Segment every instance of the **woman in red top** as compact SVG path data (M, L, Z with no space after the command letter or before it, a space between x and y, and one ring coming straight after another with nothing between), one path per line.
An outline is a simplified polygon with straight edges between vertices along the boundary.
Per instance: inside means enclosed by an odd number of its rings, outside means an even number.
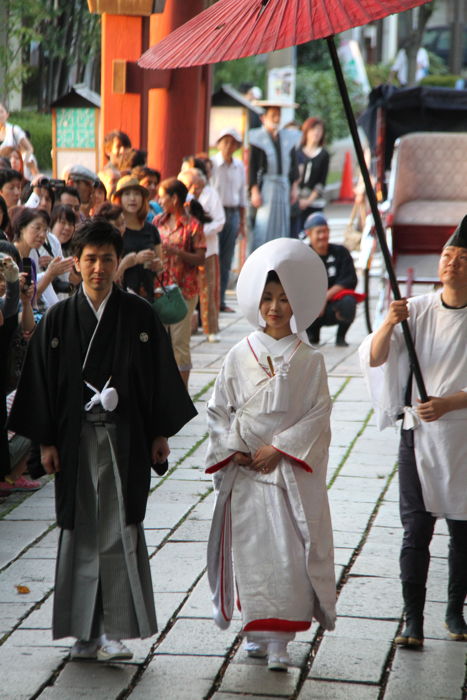
M203 264L205 258L206 244L202 223L206 220L203 208L196 200L191 200L189 206L185 208L188 191L184 184L175 178L168 178L161 183L158 190L159 202L164 212L155 217L154 224L158 228L162 245L163 279L164 284L178 283L188 307L188 312L183 320L168 327L176 360L183 379L187 386L191 365L190 343L191 331L191 319L198 300L198 266Z

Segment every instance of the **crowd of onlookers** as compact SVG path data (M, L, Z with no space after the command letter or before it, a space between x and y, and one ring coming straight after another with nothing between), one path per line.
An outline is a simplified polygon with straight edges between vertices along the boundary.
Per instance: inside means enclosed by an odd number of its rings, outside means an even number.
M234 241L245 218L246 184L243 165L232 154L241 144L241 136L229 129L219 140L220 154L226 143L232 152L220 163L230 165L235 172L227 188L230 199L224 210L220 185L222 175L206 153L186 157L180 165L180 173L162 181L158 171L146 165L146 152L132 147L129 137L121 131L113 131L104 137L106 164L97 174L78 163L67 167L58 181L38 172L31 142L20 128L9 123L7 109L0 105L0 121L4 115L7 132L15 134L16 145L0 150L4 155L0 161L0 349L2 359L0 374L0 494L39 488L41 483L24 476L27 470L33 475L41 475L40 461L37 449L27 441L4 428L30 334L47 309L76 291L80 284L80 276L73 264L73 237L83 222L91 218L101 218L113 224L123 237L123 254L115 282L152 303L169 286L177 283L187 307L186 315L181 321L167 325L177 363L186 384L191 370L190 336L201 328L210 343L218 340L220 310L230 312L223 299L234 252L230 241L226 257L219 235L234 208L238 213Z
M219 341L219 314L233 312L225 301L237 238L245 237L251 215L248 194L251 187L243 162L234 155L243 144L241 135L232 127L219 134L216 154L200 153L183 158L179 173L161 181L160 173L146 164L146 151L133 147L127 134L114 130L104 137L105 166L96 174L79 163L66 167L59 180L49 178L38 171L31 142L22 129L8 122L8 110L0 104L0 294L0 351L2 358L0 372L0 493L39 488L41 483L24 478L26 469L33 475L42 473L37 449L25 444L18 454L14 448L21 438L6 433L7 404L11 404L29 336L47 309L76 291L81 283L73 262L73 236L85 220L97 217L112 223L123 237L123 254L115 281L125 289L143 297L156 308L158 299L167 287L178 285L187 310L183 319L166 325L181 375L187 385L191 368L190 337L201 328L208 342ZM311 213L322 211L321 198L327 175L329 158L323 146L324 126L320 120L308 119L297 133L295 156L303 194L299 209L291 215L303 222ZM327 249L319 252L326 266ZM323 317L323 324L338 321ZM291 224L290 235L298 235ZM268 108L262 124L267 124Z

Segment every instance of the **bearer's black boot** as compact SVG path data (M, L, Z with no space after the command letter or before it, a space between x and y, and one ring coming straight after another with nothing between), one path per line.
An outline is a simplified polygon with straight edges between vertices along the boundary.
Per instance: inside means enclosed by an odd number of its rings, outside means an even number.
M394 641L396 645L414 649L420 649L423 645L424 638L423 631L423 625L424 619L423 615L426 593L426 589L424 584L417 584L406 582L402 582L402 588L404 601L405 621L405 627L401 634L397 636Z
M457 641L467 640L467 625L464 618L463 613L464 604L467 592L467 563L465 554L457 552L453 549L451 543L448 557L449 569L448 598L448 602L445 620L450 638Z
M456 641L460 641L467 640L467 625L463 616L464 596L460 599L450 598L449 599L446 611L446 625L450 638Z

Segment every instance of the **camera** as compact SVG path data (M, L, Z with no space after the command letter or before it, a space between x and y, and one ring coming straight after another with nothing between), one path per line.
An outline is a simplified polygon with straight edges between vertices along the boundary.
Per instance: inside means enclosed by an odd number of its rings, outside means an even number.
M32 262L31 258L27 257L23 258L22 259L22 266L23 270L22 271L26 273L25 284L28 288L32 283Z

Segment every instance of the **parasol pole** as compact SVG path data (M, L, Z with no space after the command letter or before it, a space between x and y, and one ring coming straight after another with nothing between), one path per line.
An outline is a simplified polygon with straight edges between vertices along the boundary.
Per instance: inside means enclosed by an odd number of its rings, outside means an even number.
M326 39L348 123L370 206L377 236L387 271L392 292L395 300L401 300L401 295L393 267L390 253L387 243L386 236L379 211L376 196L371 182L360 139L355 118L350 101L340 62L338 56L333 36L326 37ZM428 398L413 340L407 321L402 321L402 330L409 356L410 363L422 402L427 402Z

